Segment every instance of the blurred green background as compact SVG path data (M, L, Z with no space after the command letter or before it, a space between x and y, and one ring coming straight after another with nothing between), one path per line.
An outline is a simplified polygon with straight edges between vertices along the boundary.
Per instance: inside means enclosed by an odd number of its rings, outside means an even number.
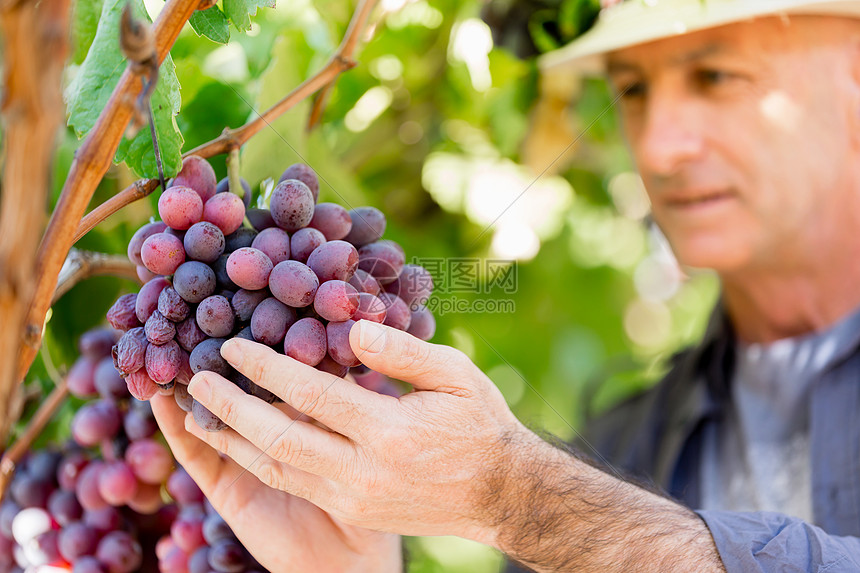
M287 165L307 161L321 176L321 201L380 207L388 217L387 236L402 243L409 257L435 261L437 332L434 342L459 347L495 381L520 419L569 440L590 416L659 379L669 354L699 338L718 287L711 274L691 274L679 268L649 218L648 202L621 140L605 84L593 79L580 84L571 78L541 79L534 61L523 61L494 45L489 28L480 18L482 3L472 0L383 0L371 20L372 37L357 53L358 66L341 77L329 101L321 126L309 134L304 130L311 102L304 102L263 130L242 149L242 173L255 189L255 201ZM215 44L186 27L172 51L181 87L182 106L177 121L187 150L253 118L324 65L339 44L355 4L341 0L282 0L276 9L260 9L247 35L234 32L228 45ZM93 278L74 288L52 310L46 333L46 351L58 370L72 365L77 335L100 322L115 297L136 285L113 278ZM412 572L486 572L498 570L503 558L487 547L452 538L409 539ZM124 254L131 233L156 213L157 193L109 218L76 245L81 248ZM92 200L96 205L136 179L124 165L114 166ZM79 142L70 129L62 140L56 164L55 201ZM70 400L40 441L66 437L76 401ZM92 38L77 33L74 60L67 75L71 82ZM28 384L49 387L42 358L33 366ZM441 271L452 268L451 258L465 261L454 278ZM210 160L220 177L226 174L223 156ZM99 14L90 2L89 15L78 9L77 20ZM153 17L163 5L153 0L146 5Z

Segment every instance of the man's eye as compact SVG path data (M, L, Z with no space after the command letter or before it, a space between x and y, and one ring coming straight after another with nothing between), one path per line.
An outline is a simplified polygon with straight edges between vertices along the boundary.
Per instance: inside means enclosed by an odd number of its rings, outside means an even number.
M712 87L724 84L732 78L732 74L720 70L706 69L698 70L694 73L694 79L697 85L704 87Z
M618 90L618 96L622 99L636 99L641 98L646 95L647 91L645 83L641 82L635 82L620 86Z

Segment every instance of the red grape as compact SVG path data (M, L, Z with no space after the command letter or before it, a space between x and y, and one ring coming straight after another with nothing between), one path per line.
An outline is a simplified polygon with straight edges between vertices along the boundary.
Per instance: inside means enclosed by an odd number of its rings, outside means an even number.
M349 212L352 223L351 231L344 239L359 248L367 244L377 241L382 238L384 232L386 227L386 219L384 214L379 210L373 207L366 206L354 209Z
M408 330L411 323L412 314L405 302L397 296L390 293L382 293L379 297L382 302L386 305L387 309L384 324L404 331Z
M260 303L254 310L251 321L251 328L254 339L266 345L273 346L282 342L287 330L296 320L295 311L272 296Z
M360 363L349 343L349 336L350 330L355 323L352 319L342 322L329 322L326 328L327 337L328 355L336 362L344 366L356 366Z
M435 317L425 306L411 312L411 320L407 332L421 339L426 341L431 339L435 333L436 327Z
M240 227L245 216L245 206L241 198L232 193L218 193L205 202L203 213L203 219L214 224L226 235L232 234Z
M317 275L321 283L332 280L348 281L354 274L359 264L359 254L355 247L346 241L334 240L322 244L313 251L308 258L307 264Z
M185 252L182 241L176 237L167 233L156 233L147 238L141 249L141 257L146 268L157 275L171 275L185 260Z
M133 396L139 400L148 400L157 393L158 389L155 382L150 377L145 368L141 368L126 377L126 383L129 391Z
M434 287L432 275L424 268L417 265L408 264L403 266L401 273L396 280L386 286L386 291L398 296L413 310L426 305Z
M319 284L319 280L315 273L307 266L297 261L283 261L275 266L269 277L269 288L274 296L289 307L300 308L310 305L314 300Z
M113 506L120 506L125 504L135 495L137 488L137 480L131 468L125 462L119 461L107 462L99 475L99 480L98 484L99 492L103 499Z
M136 265L144 265L143 261L141 257L141 250L144 243L147 238L154 234L163 232L168 227L164 222L160 222L149 223L144 225L134 233L129 243L127 253L129 260Z
M388 284L397 279L401 272L405 262L405 256L401 247L392 241L382 240L362 246L358 251L359 259L359 268L371 274L382 285Z
M199 327L196 321L196 317L192 316L181 322L177 326L176 340L185 351L192 352L197 345L207 339L206 335Z
M288 233L277 227L262 230L254 239L251 246L261 251L267 255L274 265L275 265L290 258L290 238Z
M147 339L151 344L157 345L161 345L173 339L176 333L176 329L174 323L168 320L163 314L156 310L150 316L145 325L145 331ZM167 288L162 293L167 292Z
M201 221L203 216L203 202L200 195L189 187L173 186L162 193L158 203L158 211L162 219L169 227L179 230L186 230L196 223Z
M158 384L166 384L172 381L175 377L181 364L181 349L175 340L171 340L160 346L151 343L147 348L146 355L146 370L151 379Z
M269 296L267 289L253 290L239 289L235 294L230 301L236 319L243 323L250 320L254 310L259 303Z
M277 227L277 225L271 215L271 212L267 209L251 208L253 209L246 209L246 216L256 231L261 231L267 228Z
M214 293L216 286L216 279L214 271L206 264L196 261L187 261L181 265L176 271L173 278L173 287L182 298L189 303L196 304L204 299Z
M85 357L98 361L105 357L110 356L111 350L117 339L117 333L109 329L101 328L96 328L82 334L78 342L78 347L81 354Z
M58 542L60 554L69 562L73 562L81 556L90 555L94 554L98 544L99 538L99 534L92 528L82 523L72 523L65 526L61 532L60 530Z
M221 229L213 223L206 221L202 221L191 226L185 235L183 242L184 248L189 259L209 263L213 262L225 251L225 236Z
M97 365L94 374L94 385L99 395L103 398L107 399L118 400L127 397L128 393L126 385L116 368L111 357L101 359Z
M182 186L193 189L200 197L203 202L212 197L216 192L217 179L213 168L206 160L198 156L189 156L183 159L182 167L179 173L173 180L169 187Z
M139 569L142 559L142 550L140 544L128 533L124 531L112 531L100 540L95 556L108 568L109 573L130 573Z
M278 226L289 232L293 232L307 226L313 217L315 199L311 191L306 184L298 180L288 179L277 184L272 193L270 201L270 208L272 216Z
M359 302L358 309L352 318L357 321L363 319L379 323L384 322L386 315L386 305L377 297L368 293L359 293Z
M212 337L224 337L229 336L233 329L234 323L234 315L229 301L224 296L214 295L203 300L196 309L196 319L198 324L203 332Z
M260 250L249 247L243 247L230 254L227 263L227 272L231 280L238 286L247 290L257 290L265 288L268 284L268 279L273 267L272 261Z
M291 255L292 259L300 262L305 263L312 252L318 247L326 242L325 237L320 230L309 227L307 227L294 232L291 238Z
M122 376L126 376L140 369L144 366L146 349L149 344L143 327L137 327L129 330L121 337L117 344L112 350L113 359L116 368Z
M284 342L284 351L286 355L311 366L317 366L326 354L327 350L326 330L321 322L313 318L301 318L291 326L286 334Z
M153 439L141 439L131 443L125 453L125 461L129 466L134 475L142 482L155 485L165 482L170 476L173 470L173 459L169 449Z
M352 278L347 281L351 284L360 292L368 293L377 296L381 292L381 288L377 280L367 272L359 268L355 272Z
M66 382L70 393L75 396L80 397L88 397L96 394L95 380L94 377L97 362L84 356L80 356L75 362L66 377Z
M323 318L329 321L340 322L352 319L359 307L359 294L353 286L341 280L331 280L320 285L317 291L314 301L314 310Z
M172 322L181 322L187 318L190 310L188 305L176 291L173 287L166 287L159 295L157 311Z
M305 164L299 163L292 165L285 170L279 179L279 183L289 179L299 180L307 186L311 192L314 202L318 199L319 191L319 181L315 171Z
M110 325L117 330L125 331L143 324L138 319L135 311L137 295L136 293L130 293L120 296L108 311L106 317Z
M318 203L314 210L313 217L309 223L309 227L315 228L321 231L327 240L329 241L342 239L348 235L352 227L351 217L344 207L335 203Z
M245 179L240 177L240 183L243 192L241 198L246 209L249 207L252 195L252 191L249 183ZM230 192L230 187L229 176L219 180L216 186L216 193L225 193Z
M141 324L144 324L151 314L157 309L159 296L162 290L171 284L166 279L162 277L158 277L151 280L142 286L137 296L135 310L137 318Z
M229 376L231 369L230 365L222 357L220 353L220 349L225 340L220 338L212 338L204 341L197 345L191 353L189 362L192 372L197 373L203 371L210 371L215 372L225 377Z

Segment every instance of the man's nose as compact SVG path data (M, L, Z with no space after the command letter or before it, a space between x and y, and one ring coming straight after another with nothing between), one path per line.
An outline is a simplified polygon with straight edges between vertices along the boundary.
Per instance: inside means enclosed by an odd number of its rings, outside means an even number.
M638 166L643 175L647 174L658 177L674 176L684 164L700 158L705 149L703 129L705 123L698 106L682 97L672 97L655 94L648 102L646 120L639 138L636 151Z

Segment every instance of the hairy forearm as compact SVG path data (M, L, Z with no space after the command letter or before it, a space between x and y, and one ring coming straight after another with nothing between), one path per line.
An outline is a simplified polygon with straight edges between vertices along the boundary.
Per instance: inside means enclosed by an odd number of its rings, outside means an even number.
M570 453L554 447L530 432L524 431L506 438L506 461L487 473L483 482L488 528L486 541L517 561L539 572L578 571L638 571L725 571L708 529L697 515L681 505L594 468Z

